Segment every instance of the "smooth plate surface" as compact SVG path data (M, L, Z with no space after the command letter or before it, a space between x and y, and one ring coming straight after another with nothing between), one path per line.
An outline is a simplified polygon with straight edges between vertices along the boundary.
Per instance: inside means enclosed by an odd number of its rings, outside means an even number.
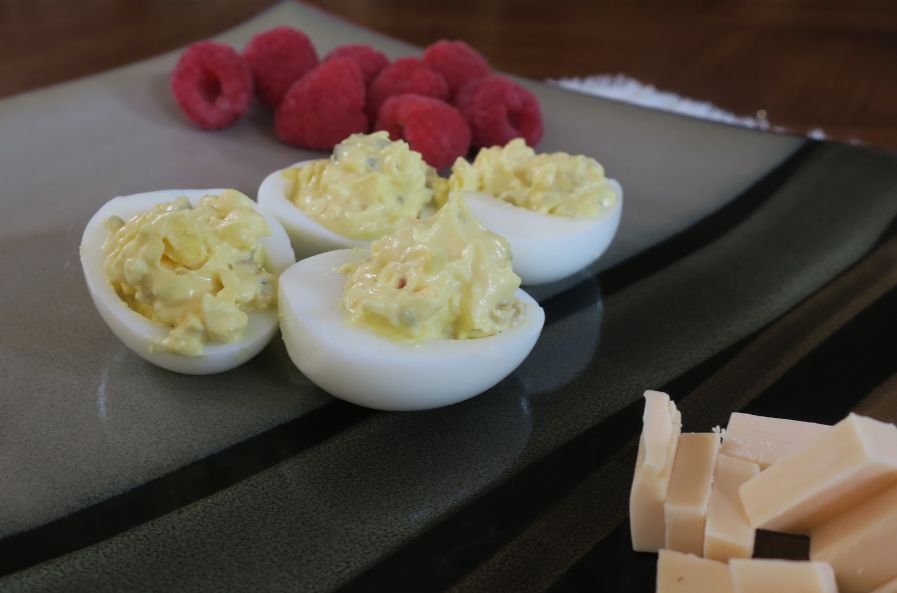
M638 398L643 389L661 385L758 329L819 288L869 249L897 212L897 173L891 157L834 146L817 147L740 225L661 270L618 287L603 301L597 278L585 273L539 291L547 312L546 328L533 353L515 373L482 397L445 409L415 414L372 414L272 467L219 492L87 548L0 579L0 589L31 590L70 587L87 590L328 590L346 582L436 521ZM321 154L295 150L274 140L270 115L258 112L229 130L211 133L193 129L181 118L167 89L167 76L177 56L171 54L102 75L0 102L0 206L0 276L6 280L1 302L8 314L0 320L0 406L0 541L125 491L323 407L331 399L295 371L277 340L247 366L217 377L182 377L149 366L117 342L93 309L77 263L77 238L93 211L112 196L168 187L231 186L251 194L268 172ZM799 140L739 130L579 96L528 82L542 102L547 134L538 149L584 153L596 157L625 188L626 206L617 239L595 268L603 270L682 230L728 203L799 147ZM220 38L239 47L255 32L286 23L306 30L322 54L344 42L371 43L394 58L417 50L297 4L282 4Z
M5 377L0 453L5 504L0 509L0 537L32 527L132 487L317 407L328 399L293 369L279 343L250 364L225 375L206 379L184 378L147 365L117 342L94 311L82 279L77 256L77 240L92 212L113 196L174 187L234 187L252 196L267 173L299 160L322 156L288 147L274 139L270 115L261 112L223 132L201 132L184 121L168 90L168 76L178 55L172 54L113 72L0 102L0 179L4 180L0 229L0 275L9 281L2 297L6 314L0 322L0 375ZM539 149L579 152L596 156L627 190L628 207L617 242L603 262L607 266L671 234L718 207L796 148L797 141L707 125L595 100L536 85L544 106L547 134ZM369 42L395 57L417 51L306 7L285 3L220 38L239 47L253 34L280 23L304 28L322 54L345 42ZM682 160L677 146L688 146L692 158Z

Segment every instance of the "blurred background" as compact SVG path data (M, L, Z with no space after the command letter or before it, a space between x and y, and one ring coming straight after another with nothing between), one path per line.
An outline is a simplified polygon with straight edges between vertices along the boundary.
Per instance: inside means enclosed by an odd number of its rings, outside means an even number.
M483 53L497 69L538 80L620 74L690 99L709 102L736 115L764 119L771 125L802 133L821 130L827 137L897 150L897 1L888 0L460 0L425 2L414 0L310 0L311 4L377 31L422 46L441 38L463 39ZM183 46L237 24L275 3L267 0L0 0L0 97L87 75Z

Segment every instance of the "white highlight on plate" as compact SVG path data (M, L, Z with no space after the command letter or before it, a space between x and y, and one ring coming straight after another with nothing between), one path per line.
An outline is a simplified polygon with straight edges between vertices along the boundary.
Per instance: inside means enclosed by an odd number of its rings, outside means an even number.
M756 116L738 116L711 103L686 98L671 92L663 91L657 88L621 74L600 74L582 78L549 79L545 81L549 84L580 93L616 100L646 107L744 127L785 133L792 132L787 127L770 124L766 118L767 112L763 109L759 109ZM824 140L830 137L821 127L814 127L805 132L806 137L816 140ZM858 138L846 138L849 144L863 144Z
M612 75L601 74L582 78L571 78L553 79L546 81L550 84L581 93L625 102L645 107L751 128L785 132L785 128L770 125L767 119L763 117L737 116L710 103L686 98L671 92L663 91L621 74Z

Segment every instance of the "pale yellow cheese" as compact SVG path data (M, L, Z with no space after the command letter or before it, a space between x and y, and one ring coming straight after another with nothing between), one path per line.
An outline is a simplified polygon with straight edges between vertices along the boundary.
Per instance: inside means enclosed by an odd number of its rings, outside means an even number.
M897 484L860 503L848 511L835 517L812 532L810 552L811 559L827 562L833 567L841 593L864 593L897 578Z
M634 476L630 496L630 520L633 549L637 551L657 551L664 546L664 507L681 430L681 415L667 394L651 390L644 392L645 402L643 424Z
M897 593L897 579L895 579L870 592L873 593Z
M897 426L852 414L806 446L742 485L740 492L746 514L754 527L787 533L808 534L824 522L897 481Z
M666 501L664 502L665 548L701 556L703 550L703 543L706 519L716 461L720 446L720 438L718 433L687 433L680 436Z
M828 564L817 562L802 562L781 560L733 559L729 565L735 593L838 593L832 569Z
M720 454L717 460L708 510L704 538L704 557L725 562L733 558L750 558L753 554L755 530L750 524L744 512L739 493L739 488L743 483L757 475L760 470L758 464Z
M724 563L703 559L696 556L669 550L660 550L658 558L656 588L657 593L734 593L729 567Z
M756 463L763 469L767 468L807 445L831 427L826 425L792 420L759 416L737 412L731 414L728 425L724 433L721 450L721 454Z

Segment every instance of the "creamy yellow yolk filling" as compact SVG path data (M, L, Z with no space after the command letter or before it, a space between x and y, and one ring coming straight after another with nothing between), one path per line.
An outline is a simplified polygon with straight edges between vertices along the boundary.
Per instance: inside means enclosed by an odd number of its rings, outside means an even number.
M241 337L248 323L247 311L266 309L274 305L276 297L276 277L266 270L266 252L259 238L272 234L265 220L255 209L249 198L235 190L227 190L217 196L204 196L194 208L185 196L157 206L126 221L113 216L104 222L107 232L103 247L106 257L104 269L107 278L119 297L133 310L150 320L170 328L168 335L151 347L187 356L201 356L207 342L222 343L233 342Z
M562 152L537 154L521 139L514 139L505 146L481 149L472 164L462 158L456 159L448 185L448 191L473 191L486 193L520 207L543 213L576 218L596 217L615 206L618 198L605 177L603 167L593 159L582 155L570 155Z
M359 134L352 135L335 147L330 159L318 161L285 170L284 174L290 181L290 200L316 222L335 233L355 239L368 240L377 238L393 230L398 222L418 217L422 207L431 200L432 191L427 181L435 177L435 171L424 162L420 154L414 151L403 141L391 142L386 131L367 135Z
M370 257L358 263L347 265L341 270L348 275L341 302L351 321L396 341L418 342L434 338L467 339L491 336L514 324L522 314L522 305L513 295L522 280L512 271L510 247L504 238L486 230L470 212L460 195L452 194L442 208L430 218L406 222L393 232L372 243Z

